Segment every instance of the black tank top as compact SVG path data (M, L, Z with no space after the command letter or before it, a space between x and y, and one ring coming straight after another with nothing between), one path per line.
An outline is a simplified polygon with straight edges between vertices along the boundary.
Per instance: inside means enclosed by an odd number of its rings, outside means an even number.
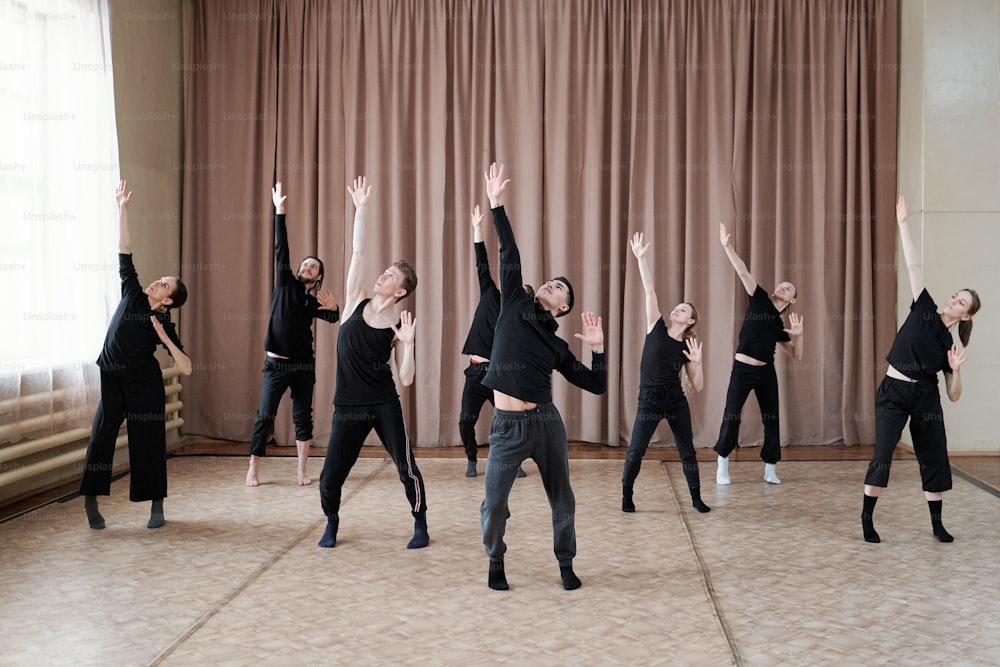
M360 302L348 319L342 322L338 337L336 383L334 405L352 406L382 404L394 401L398 399L389 362L395 333L392 328L379 329L371 327L364 321L363 311L370 299L366 298Z
M640 368L640 387L664 386L679 387L681 382L679 374L688 360L684 353L688 349L685 341L678 341L669 335L662 316L661 316L646 337L642 352Z

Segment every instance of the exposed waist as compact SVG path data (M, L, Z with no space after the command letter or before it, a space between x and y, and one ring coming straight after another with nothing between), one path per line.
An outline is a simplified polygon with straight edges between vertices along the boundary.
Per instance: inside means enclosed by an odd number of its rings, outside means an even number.
M891 365L889 365L886 372L886 376L898 380L910 383L917 383L917 380L911 378L899 371Z
M769 365L768 363L754 358L747 355L743 353L735 353L734 359L739 362L744 364L757 367L761 367Z
M473 355L469 355L469 359L470 363L475 364L489 363L489 359L483 356L471 354Z

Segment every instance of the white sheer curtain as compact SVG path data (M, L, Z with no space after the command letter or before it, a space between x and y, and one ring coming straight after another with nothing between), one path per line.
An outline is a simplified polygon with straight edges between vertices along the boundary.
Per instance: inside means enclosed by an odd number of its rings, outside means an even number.
M110 316L119 301L117 270L117 220L112 196L119 172L107 0L34 0L0 4L0 116L3 140L0 144L0 201L4 202L3 232L0 237L0 308L5 326L0 327L0 444L89 424L98 395L96 361ZM34 425L30 418L43 418L55 410L69 413L65 423ZM28 395L50 396L54 391L59 398L28 402L15 400Z

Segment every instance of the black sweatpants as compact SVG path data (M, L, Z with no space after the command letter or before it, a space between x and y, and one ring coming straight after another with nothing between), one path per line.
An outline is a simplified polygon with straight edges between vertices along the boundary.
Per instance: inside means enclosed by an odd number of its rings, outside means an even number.
M690 411L688 402L681 386L676 387L658 386L640 388L638 408L624 465L622 481L623 486L632 486L640 471L642 460L648 448L649 443L660 421L666 419L674 435L675 443L681 459L684 473L689 489L700 488L698 464L694 447Z
M865 484L887 488L893 453L908 419L913 447L919 465L923 490L927 492L942 492L952 489L952 476L947 451L947 443L939 390L936 382L924 381L912 383L885 376L876 393L876 429L875 450L865 478Z
M265 360L259 406L254 422L250 450L251 455L266 456L266 444L273 433L275 417L282 397L287 389L291 388L291 393L296 441L308 442L313 436L312 403L315 380L315 363L276 358L267 356Z
M723 419L718 439L714 449L721 457L727 457L738 445L742 409L751 391L755 394L761 414L764 436L760 457L764 462L774 464L781 460L779 421L779 400L777 379L774 365L754 366L734 360L727 395Z
M396 400L390 403L360 406L335 406L324 465L320 477L320 497L324 514L328 517L339 512L342 496L342 487L358 458L366 437L374 429L396 467L399 478L403 485L414 516L422 514L426 509L424 481L414 459L406 431L400 402Z
M115 444L121 424L126 420L128 442L130 475L130 501L137 502L160 499L167 496L166 440L165 435L165 393L161 373L137 376L112 374L102 369L100 373L101 385L101 398L95 414L80 487L80 496L110 495L110 490Z
M461 402L461 412L459 418L459 431L468 461L477 462L477 445L475 429L483 406L487 400L491 405L494 403L493 390L483 385L482 381L489 368L489 364L484 362L471 362L464 372L465 380Z

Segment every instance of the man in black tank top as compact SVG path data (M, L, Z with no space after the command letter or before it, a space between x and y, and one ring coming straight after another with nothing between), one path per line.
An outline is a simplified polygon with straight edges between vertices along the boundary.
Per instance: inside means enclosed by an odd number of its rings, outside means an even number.
M339 319L340 312L332 293L321 289L324 273L322 261L312 255L303 259L296 273L292 273L285 215L286 199L281 182L277 182L271 191L275 209L274 228L275 277L265 344L266 355L258 410L255 416L250 447L250 463L245 483L247 487L259 486L259 459L266 455L266 444L273 432L276 413L285 390L291 390L298 462L297 481L299 485L308 485L307 464L313 436L312 402L315 373L312 326L314 318L333 324Z
M409 263L397 260L376 279L372 298L367 298L363 273L367 210L371 189L364 177L358 177L348 189L356 208L353 235L353 253L346 284L345 309L348 318L342 321L337 344L337 375L331 431L320 481L320 498L327 525L318 546L328 548L336 546L343 485L358 457L366 437L374 429L393 461L405 490L415 522L413 535L406 548L425 548L429 542L426 518L426 499L423 479L414 459L392 373L392 359L396 361L400 381L403 386L411 385L415 376L414 355L415 328L412 315L404 310L396 320L393 305L413 292L417 282L416 273Z

